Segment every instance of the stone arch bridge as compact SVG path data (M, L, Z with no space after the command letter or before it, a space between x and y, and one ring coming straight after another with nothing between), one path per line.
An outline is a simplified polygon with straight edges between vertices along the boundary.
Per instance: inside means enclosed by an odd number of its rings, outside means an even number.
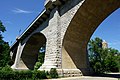
M87 44L90 38L93 33L103 20L113 12L120 7L120 0L46 0L44 6L45 4L45 8L40 15L37 16L37 17L28 27L17 39L15 43L11 46L11 56L14 61L14 63L11 67L14 69L33 69L35 64L37 60L39 50L41 46L46 45L45 59L43 65L38 69L48 70L51 68L56 68L61 75L72 76L84 75L88 75L92 72L89 66L89 64L87 54Z

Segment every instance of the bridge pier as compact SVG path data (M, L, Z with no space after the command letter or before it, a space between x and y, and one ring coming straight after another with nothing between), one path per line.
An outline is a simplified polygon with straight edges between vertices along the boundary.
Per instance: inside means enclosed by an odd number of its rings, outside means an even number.
M24 43L23 46L21 42L20 41L18 46L16 55L14 63L11 67L13 69L19 69L20 65L22 52L25 45ZM26 69L28 68L26 66L22 64L22 66L24 66L23 70L24 69ZM26 67L26 68L25 68L25 67Z
M65 33L62 33L61 28L62 27L61 24L59 9L57 6L56 8L51 11L49 20L48 25L49 28L50 26L50 29L46 31L48 31L47 35L45 32L44 34L44 30L42 33L46 36L47 39L46 46L45 58L44 62L40 68L39 69L39 70L43 70L50 71L51 68L56 68L58 72L59 75L62 76L67 76L65 77L70 76L82 76L82 72L78 69L75 67L68 68L64 68L63 65L64 64L63 61L64 61L62 56L67 56L65 55L64 55L62 51L63 45L63 36L61 36ZM68 66L72 66L70 63ZM66 60L65 62L67 61L67 57L66 59L64 58ZM75 66L75 64L72 65ZM70 60L69 58L68 60Z
M43 32L43 35L44 33L47 39L46 46L45 59L43 64L40 68L40 69L44 69L57 68L61 68L61 45L62 47L61 41L61 37L60 39L61 35L60 37L61 33L59 24L59 20L60 16L58 10L58 8L55 8L50 14L48 26L52 27L50 28L52 29L49 29L47 34Z

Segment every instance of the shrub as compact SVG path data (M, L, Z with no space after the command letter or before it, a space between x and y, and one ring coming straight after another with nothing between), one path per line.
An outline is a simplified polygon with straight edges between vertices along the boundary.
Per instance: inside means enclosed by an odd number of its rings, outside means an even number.
M14 71L9 67L11 66L6 66L2 68L1 67L0 74L0 80L37 80L41 79L54 78L58 78L58 74L56 69L55 68L51 68L50 72L41 71L35 70L34 71L28 70Z
M3 67L1 71L0 69L0 80L33 80L46 79L47 77L46 76L46 72L44 71L40 71L36 70L34 71L26 70L18 71L14 71L9 67L4 67L4 69Z
M10 67L11 66L7 66L3 67L0 71L0 80L9 80L7 79L12 80L16 77L13 76L15 75L13 71Z
M7 72L13 71L9 65L5 65L7 66L1 68L2 71L9 71Z
M46 78L46 73L47 72L43 71L34 70L32 75L32 79L35 79L33 80L38 79L46 79L47 77Z
M24 70L22 71L14 71L15 75L13 76L17 77L17 80L21 79L22 80L27 79L31 79L32 77L32 71L28 70Z
M43 63L37 62L36 63L34 67L34 70L37 70L42 64Z
M51 68L50 73L50 77L53 78L58 78L58 74L56 68Z

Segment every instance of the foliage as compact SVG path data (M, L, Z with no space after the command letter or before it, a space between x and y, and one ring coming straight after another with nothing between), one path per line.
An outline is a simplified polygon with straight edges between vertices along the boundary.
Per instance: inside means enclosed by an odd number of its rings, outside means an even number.
M36 62L35 67L34 65L34 70L40 69L39 68L42 64L40 62Z
M7 66L3 67L0 71L0 80L5 80L10 79L11 80L10 76L11 77L13 77L14 73L12 72L13 70L9 67L11 66Z
M98 72L101 73L102 72L101 69L102 71L101 66L101 58L100 53L102 49L102 40L98 38L95 38L95 42L94 40L90 40L89 45L88 43L89 51L89 59L91 68L93 68L94 72Z
M58 74L56 68L51 68L50 73L50 77L53 78L58 78Z
M8 71L13 71L9 65L4 66L6 67L1 68L1 71L5 71L10 72Z
M45 52L39 52L38 57L38 63L39 61L42 65L43 64L45 55Z
M6 31L5 27L4 26L0 20L0 33Z
M118 50L110 48L104 48L106 49L102 48L102 39L101 39L97 37L97 38L90 40L90 42L88 44L88 51L89 49L88 53L89 57L90 65L94 72L100 74L98 73L111 72L118 72L120 69L120 54Z
M41 71L35 70L36 71L26 70L14 71L8 66L6 66L0 70L0 80L36 80L43 79L47 79L46 74L46 72L45 71Z
M5 27L4 26L0 20L0 67L4 67L4 66L9 64L10 60L10 51L9 53L10 49L9 44L3 40L2 33L2 32L6 31Z
M45 71L34 70L32 75L32 79L34 80L37 79L46 79L47 78L46 73Z
M10 47L9 47L8 43L3 43L5 44L1 45L1 49L0 58L0 67L4 67L4 66L9 64L11 60L10 56L10 52L8 51L10 51Z
M9 67L11 66L6 66L0 70L0 80L38 80L52 78L58 78L58 74L55 68L52 68L49 73L47 70L45 73L45 71L33 70L18 70L20 71L13 70Z
M38 60L35 65L34 68L36 71L41 65L42 67L43 61L44 63L45 52L46 51L42 52L39 52L38 56Z

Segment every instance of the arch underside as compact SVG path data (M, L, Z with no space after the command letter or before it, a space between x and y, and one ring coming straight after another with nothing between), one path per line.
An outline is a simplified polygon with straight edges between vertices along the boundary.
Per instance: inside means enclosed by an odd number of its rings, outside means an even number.
M44 35L40 33L36 33L32 35L27 42L22 53L21 58L21 63L19 67L25 68L26 67L29 69L34 69L34 66L36 62L38 59L38 54L41 47L43 47L44 44L46 44L46 39Z
M100 25L103 20L113 12L120 7L120 1L118 0L86 0L79 9L72 20L65 34L63 41L62 58L63 58L62 61L62 68L65 69L74 68L72 69L76 68L80 69L83 73L83 74L87 74L86 73L87 68L89 68L89 66L87 54L87 47L88 41L89 41L91 36L99 25Z

